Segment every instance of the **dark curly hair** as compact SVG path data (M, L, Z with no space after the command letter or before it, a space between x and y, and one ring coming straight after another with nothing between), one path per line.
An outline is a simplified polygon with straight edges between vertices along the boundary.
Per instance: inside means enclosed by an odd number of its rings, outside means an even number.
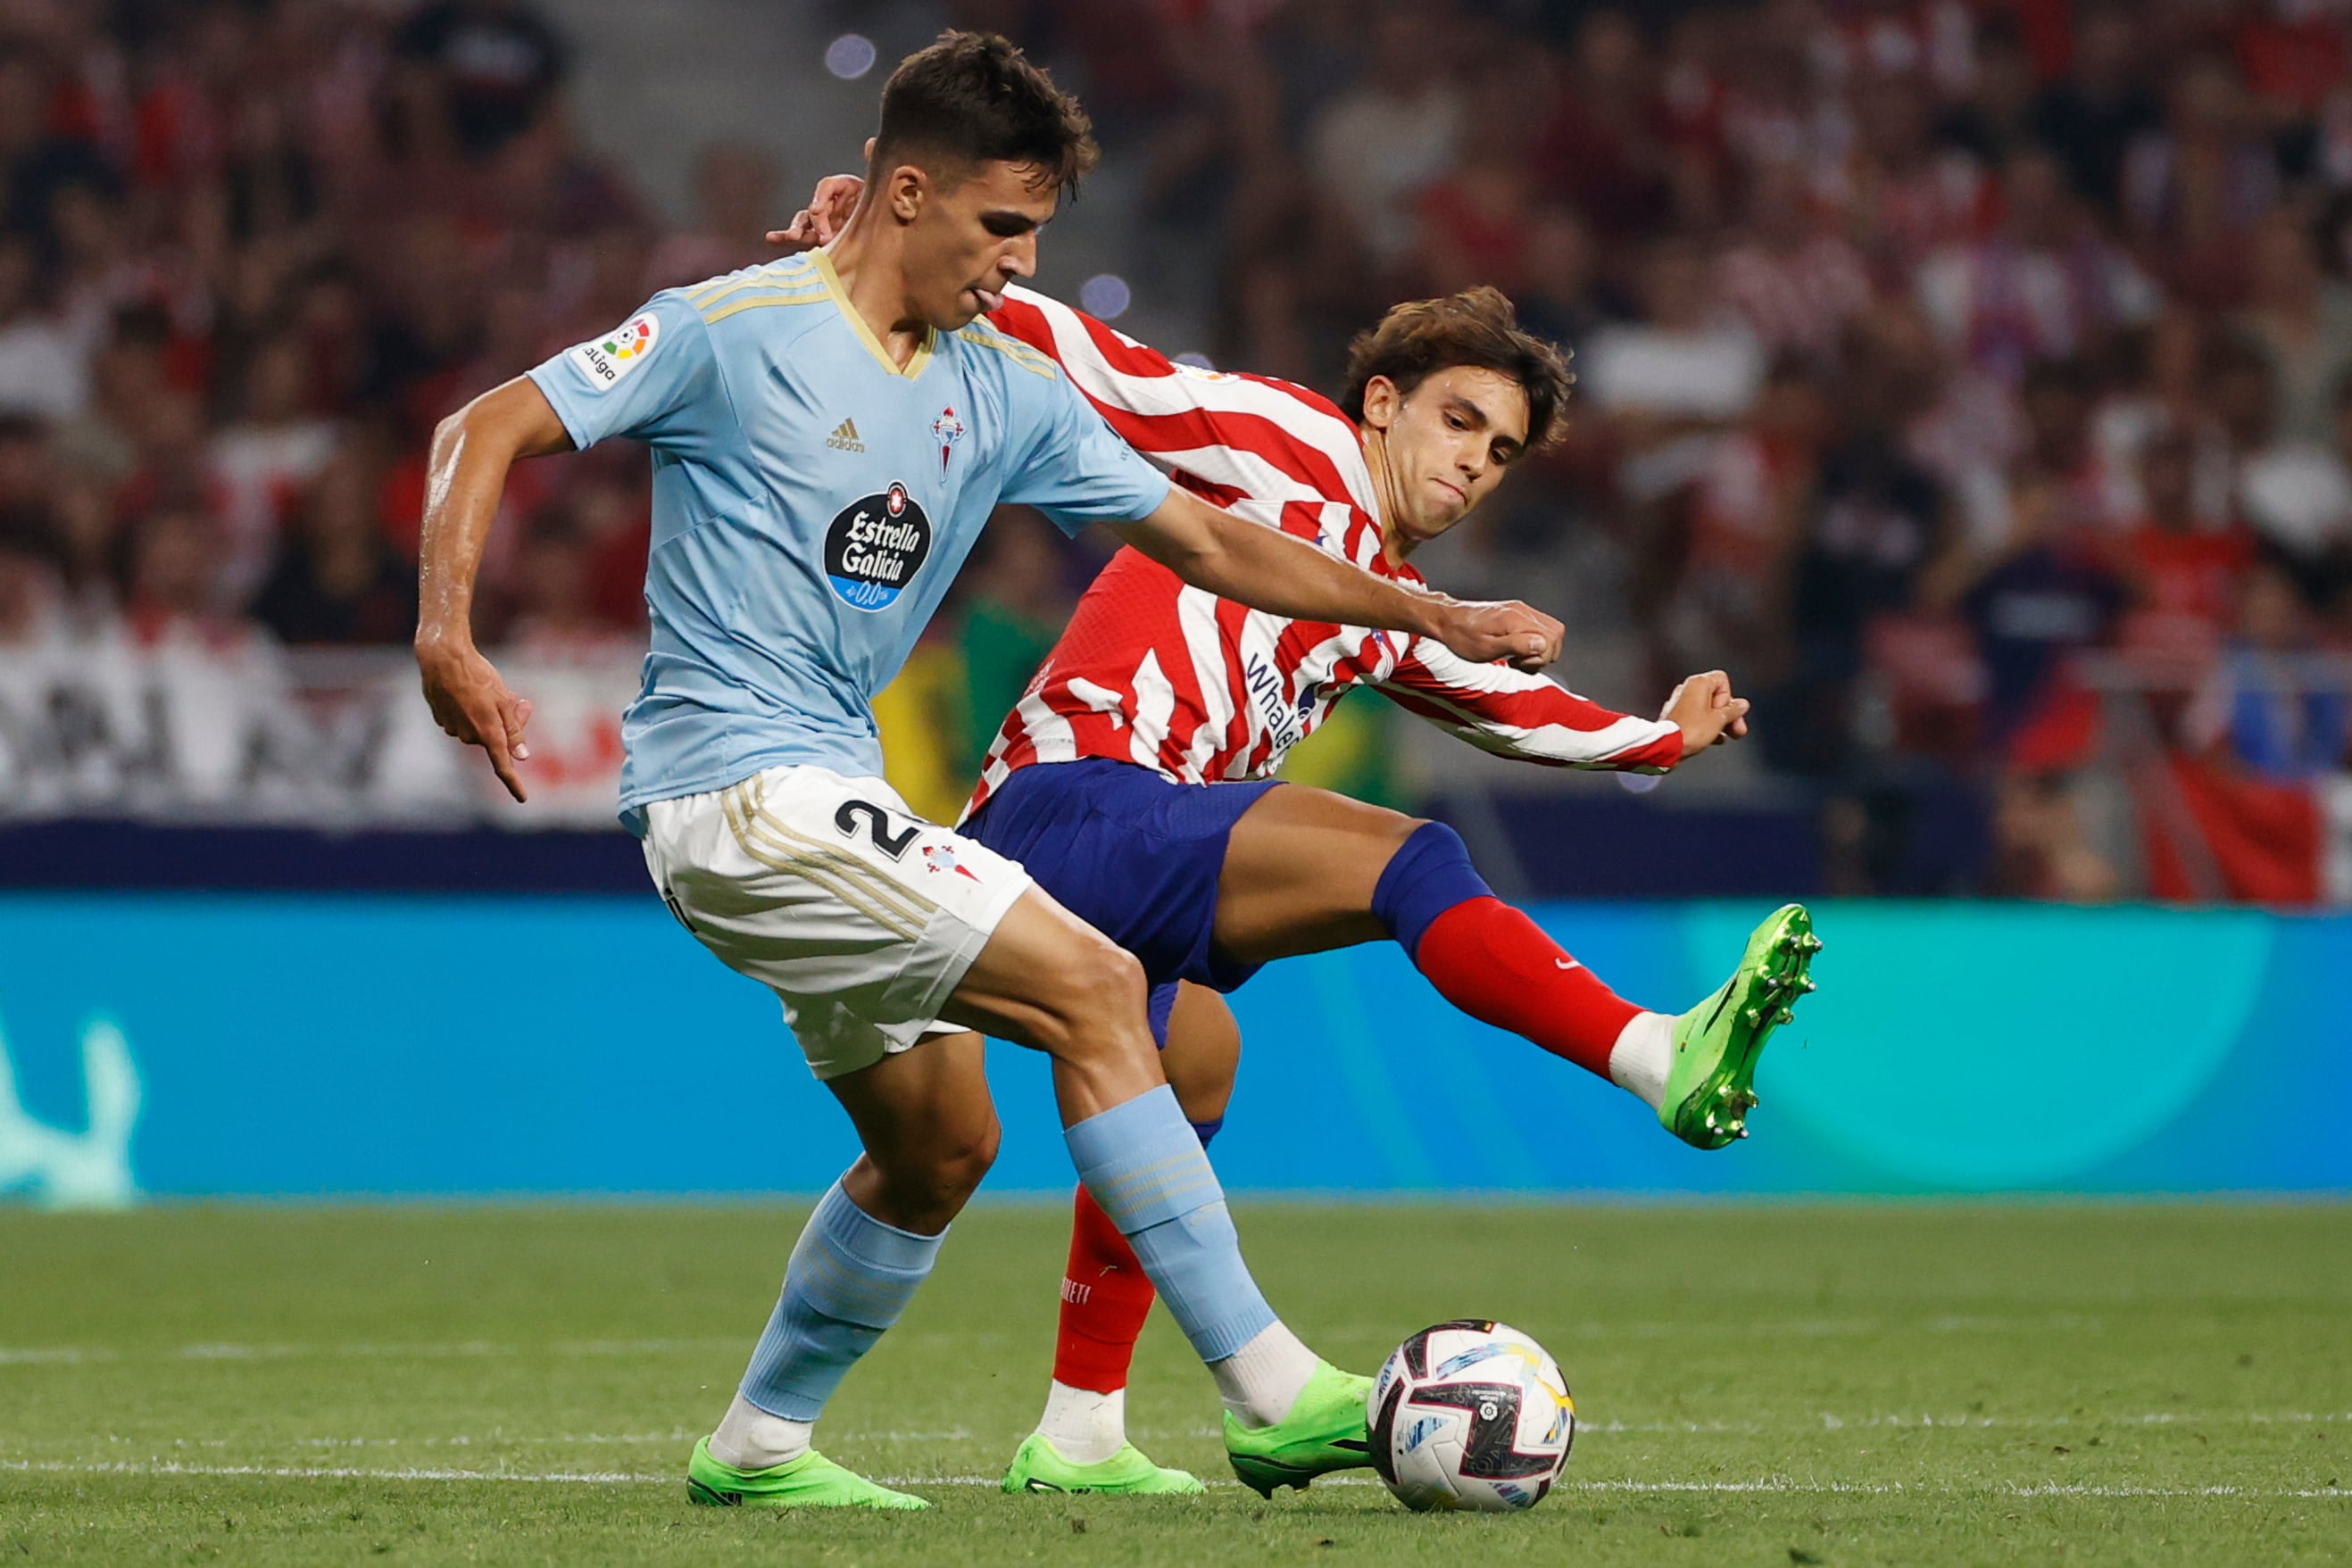
M1013 45L999 35L950 30L901 62L884 87L872 172L911 162L951 183L979 163L1003 162L1034 168L1034 185L1076 192L1080 176L1093 168L1098 156L1090 120L1076 98L1059 89Z
M1447 297L1401 303L1391 309L1376 326L1359 334L1349 346L1346 388L1339 405L1350 418L1361 423L1366 387L1374 377L1385 377L1407 395L1431 374L1465 365L1494 371L1520 385L1528 404L1528 450L1541 449L1560 436L1559 415L1574 380L1566 350L1520 329L1511 300L1495 287L1483 286Z

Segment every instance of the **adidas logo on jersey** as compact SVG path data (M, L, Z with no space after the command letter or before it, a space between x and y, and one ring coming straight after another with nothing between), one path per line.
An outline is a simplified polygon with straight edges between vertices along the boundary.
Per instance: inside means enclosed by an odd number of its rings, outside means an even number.
M826 443L827 447L846 452L863 454L866 449L859 438L853 420L845 419L831 434Z

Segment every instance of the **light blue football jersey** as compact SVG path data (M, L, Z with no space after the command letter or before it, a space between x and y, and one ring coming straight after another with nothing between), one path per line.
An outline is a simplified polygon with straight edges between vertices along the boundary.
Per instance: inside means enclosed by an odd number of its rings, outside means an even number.
M956 333L932 333L902 371L850 306L828 258L814 252L657 295L614 332L564 350L530 372L580 449L614 435L636 436L653 448L652 536L646 593L652 632L640 693L625 716L622 820L642 834L641 808L653 800L719 789L775 765L811 763L858 777L883 771L870 698L895 676L998 503L1034 505L1069 533L1092 521L1140 519L1161 505L1171 482L1116 436L1048 357L977 320Z

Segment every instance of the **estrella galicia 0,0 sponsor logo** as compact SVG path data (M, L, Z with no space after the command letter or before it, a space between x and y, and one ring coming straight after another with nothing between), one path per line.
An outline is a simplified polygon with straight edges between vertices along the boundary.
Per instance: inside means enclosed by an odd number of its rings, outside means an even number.
M871 612L882 610L895 601L920 570L931 549L932 529L925 512L902 484L893 483L886 492L866 496L840 510L829 527L824 544L824 568L836 596L855 608Z

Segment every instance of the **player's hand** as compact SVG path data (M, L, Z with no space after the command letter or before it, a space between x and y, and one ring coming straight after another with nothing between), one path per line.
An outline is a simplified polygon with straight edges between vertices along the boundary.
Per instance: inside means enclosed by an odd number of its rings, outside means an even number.
M518 803L527 799L517 767L530 756L523 735L533 707L530 702L513 695L487 659L469 644L420 641L416 649L425 694L436 722L453 737L485 749L499 779Z
M1686 758L1714 745L1743 737L1748 732L1748 699L1734 696L1727 674L1718 669L1688 676L1675 688L1661 714L1662 720L1675 724L1683 733L1683 757Z
M845 225L855 210L864 184L862 177L851 174L835 174L820 180L807 206L799 212L785 228L766 233L765 238L769 244L792 251L804 250L828 245Z
M1504 660L1523 672L1538 671L1559 657L1565 631L1560 622L1519 601L1464 601L1444 599L1433 636L1458 655L1475 664Z

